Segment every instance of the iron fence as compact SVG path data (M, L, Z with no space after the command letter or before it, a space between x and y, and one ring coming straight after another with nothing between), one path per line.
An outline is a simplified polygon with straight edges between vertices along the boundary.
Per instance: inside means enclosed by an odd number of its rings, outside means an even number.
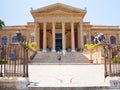
M120 45L113 45L108 44L104 45L105 58L104 56L105 60L104 64L105 66L105 77L108 76L120 76Z
M0 45L0 77L28 77L28 62L27 64L28 56L28 49L24 46L20 46L16 44L11 44L9 45Z

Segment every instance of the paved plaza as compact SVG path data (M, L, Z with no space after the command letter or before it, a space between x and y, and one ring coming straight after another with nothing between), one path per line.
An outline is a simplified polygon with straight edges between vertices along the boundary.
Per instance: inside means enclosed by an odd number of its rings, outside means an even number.
M79 87L77 86L81 87L82 85L82 87L91 86L89 87L96 86L109 86L109 84L105 83L104 80L104 65L29 65L29 74L30 82L34 82L35 83L31 83L30 86L47 87Z

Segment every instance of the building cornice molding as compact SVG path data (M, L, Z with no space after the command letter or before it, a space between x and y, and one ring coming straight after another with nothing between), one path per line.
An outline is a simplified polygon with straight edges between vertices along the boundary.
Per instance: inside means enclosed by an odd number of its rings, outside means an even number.
M107 30L112 29L116 30L114 29L119 30L120 30L119 26L111 26L99 25L92 25L91 29L109 29Z

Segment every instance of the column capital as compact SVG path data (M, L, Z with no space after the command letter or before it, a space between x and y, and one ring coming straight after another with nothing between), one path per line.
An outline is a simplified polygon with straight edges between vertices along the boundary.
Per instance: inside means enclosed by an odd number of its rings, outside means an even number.
M43 23L46 24L47 22L47 20L44 20Z
M82 25L83 24L83 20L81 19L80 18L79 25Z
M71 24L75 22L76 21L72 20L70 22Z
M36 28L39 28L39 23L37 22L35 22Z
M61 24L65 24L65 20L60 21L63 23Z
M34 20L35 23L39 21L35 20Z
M55 24L57 22L54 20L50 21Z
M80 22L83 22L83 19L80 19Z

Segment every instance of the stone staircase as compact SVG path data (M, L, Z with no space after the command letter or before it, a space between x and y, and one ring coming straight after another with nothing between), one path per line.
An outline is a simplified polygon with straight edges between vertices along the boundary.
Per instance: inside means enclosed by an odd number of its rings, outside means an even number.
M85 56L80 52L72 52L74 53L70 52L66 52L66 54L65 55L61 54L61 59L59 62L58 57L58 53L47 52L45 53L39 53L39 51L33 60L32 63L36 64L34 63L38 64L37 63L41 64L39 63L44 64L60 64L58 63L65 64L78 64L83 63L84 64L88 63L88 58Z

